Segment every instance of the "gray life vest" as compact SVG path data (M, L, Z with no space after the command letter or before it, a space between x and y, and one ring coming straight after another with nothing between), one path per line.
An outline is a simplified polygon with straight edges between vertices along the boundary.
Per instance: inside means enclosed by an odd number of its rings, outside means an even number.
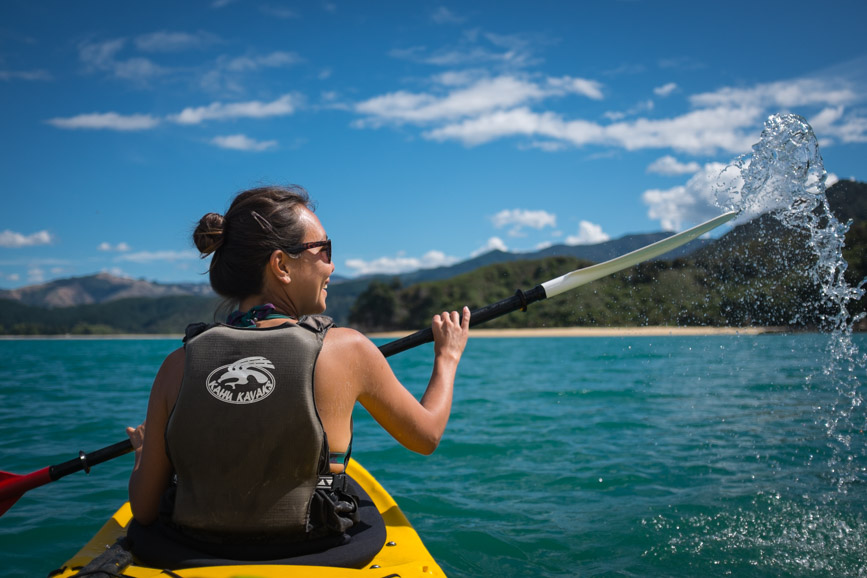
M302 539L310 529L310 507L320 475L329 473L327 440L314 403L313 376L325 334L332 323L327 316L308 316L295 323L269 328L241 328L223 325L208 326L185 341L186 363L180 392L166 428L166 449L177 478L171 522L183 529L213 537Z

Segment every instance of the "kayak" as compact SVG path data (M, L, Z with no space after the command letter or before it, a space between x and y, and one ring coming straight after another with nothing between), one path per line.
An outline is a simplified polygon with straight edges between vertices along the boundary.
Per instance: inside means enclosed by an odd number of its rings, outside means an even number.
M301 577L338 578L360 577L381 578L398 576L405 578L446 576L443 572L395 501L370 473L351 458L346 471L369 495L385 522L387 538L383 547L366 567L359 569L316 566L277 565L256 563L232 566L215 566L172 570L171 574L165 573L163 569L137 565L135 561L130 565L123 567L123 562L111 567L113 573L98 574L102 576L120 575L132 578L151 578L171 576L205 578L226 578L242 576L246 578ZM112 564L111 559L131 559L128 552L118 550L132 517L130 506L127 501L103 526L91 540L59 569L48 575L52 578L71 578L89 564L94 568L104 562Z

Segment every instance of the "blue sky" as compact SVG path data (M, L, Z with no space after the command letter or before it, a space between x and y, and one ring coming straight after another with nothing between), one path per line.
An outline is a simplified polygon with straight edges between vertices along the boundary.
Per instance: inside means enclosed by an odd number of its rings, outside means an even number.
M593 243L631 233L685 228L721 212L712 203L714 177L725 163L750 150L769 114L791 112L804 116L814 126L831 179L867 179L867 49L862 42L867 3L859 1L714 3L650 1L524 2L378 2L242 0L132 3L6 0L0 8L0 289L101 272L166 282L207 280L189 237L194 224L207 211L223 212L236 192L265 183L297 183L308 189L333 243L337 275L402 271L454 263L493 248L527 252L552 243Z

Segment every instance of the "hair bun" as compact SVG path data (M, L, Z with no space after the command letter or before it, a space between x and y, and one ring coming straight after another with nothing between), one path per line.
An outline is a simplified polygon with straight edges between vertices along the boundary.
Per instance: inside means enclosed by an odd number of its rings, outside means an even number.
M193 240L197 248L204 257L216 251L224 243L225 227L225 218L221 215L217 213L208 213L201 218L198 225L193 233Z

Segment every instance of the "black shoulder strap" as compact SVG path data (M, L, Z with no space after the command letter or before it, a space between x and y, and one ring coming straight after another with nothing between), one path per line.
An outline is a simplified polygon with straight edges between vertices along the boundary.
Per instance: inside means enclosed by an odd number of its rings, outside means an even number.
M191 324L186 327L185 334L183 341L185 345L190 339L195 337L203 332L213 325L199 322Z

